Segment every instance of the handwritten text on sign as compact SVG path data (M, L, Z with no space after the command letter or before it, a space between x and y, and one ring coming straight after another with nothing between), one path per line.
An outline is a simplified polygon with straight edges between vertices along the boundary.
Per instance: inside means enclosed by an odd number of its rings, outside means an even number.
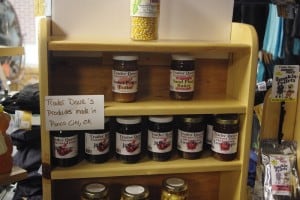
M104 129L104 95L72 95L70 96L45 96L45 104L46 126L47 130L83 130Z

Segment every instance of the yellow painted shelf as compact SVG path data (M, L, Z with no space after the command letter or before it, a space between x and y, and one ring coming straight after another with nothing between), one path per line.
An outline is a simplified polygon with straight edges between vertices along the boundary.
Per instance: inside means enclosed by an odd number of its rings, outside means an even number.
M242 162L239 160L230 161L230 162L224 161L220 161L208 155L204 157L200 158L196 160L188 160L180 158L174 158L168 161L163 162L153 161L147 158L143 158L140 162L132 164L127 164L113 158L105 163L100 163L96 164L83 161L76 165L67 168L59 167L55 168L51 173L51 180L66 179L88 178L99 177L110 177L127 176L148 175L184 173L205 172L228 171L241 171Z
M24 53L24 49L23 47L19 47L5 46L1 46L0 44L0 56L12 56L23 55Z
M141 100L131 103L121 103L110 101L112 102L105 102L105 115L108 116L138 115L169 115L192 114L206 114L229 113L246 113L246 105L243 105L240 101L233 99L225 98L227 99L223 99L199 100L183 101L161 100L145 101Z
M178 52L199 52L212 53L245 52L245 53L250 51L250 46L246 44L237 43L233 42L219 42L185 41L164 40L150 41L145 42L141 41L133 41L129 39L114 39L90 40L82 40L79 38L70 38L52 37L48 44L48 49L51 51L116 51L149 52L167 52L171 53Z

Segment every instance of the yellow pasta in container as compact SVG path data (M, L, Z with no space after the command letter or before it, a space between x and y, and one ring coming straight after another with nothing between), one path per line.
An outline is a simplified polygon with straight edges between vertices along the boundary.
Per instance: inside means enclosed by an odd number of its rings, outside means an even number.
M131 39L134 40L154 40L158 39L158 22L160 7L160 1L158 0L131 0L130 6L131 24Z

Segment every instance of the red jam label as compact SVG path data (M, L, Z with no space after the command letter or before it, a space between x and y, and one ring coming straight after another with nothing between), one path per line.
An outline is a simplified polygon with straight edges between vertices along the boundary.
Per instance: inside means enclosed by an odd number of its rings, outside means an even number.
M155 153L163 153L170 152L172 149L172 139L173 133L172 131L166 132L155 132L148 130L148 150Z
M110 143L109 138L109 133L107 132L108 133L97 134L85 133L85 153L92 155L100 155L105 154L109 152L109 147Z
M113 70L112 73L112 91L118 93L133 93L137 92L138 88L138 71L121 71Z
M76 134L75 136L67 137L54 137L54 149L55 151L54 156L55 158L64 159L76 157L78 154L78 137Z
M203 150L203 145L204 131L198 132L188 132L180 130L178 130L178 134L177 149L184 152L191 152L191 153L195 152L199 152Z
M116 152L121 155L136 155L140 153L141 151L141 133L133 134L127 135L129 134L122 134L117 132L116 135Z
M212 143L212 151L222 154L232 154L237 152L238 134L239 133L227 134L216 132L214 130L213 134Z
M193 92L194 90L194 71L184 71L170 70L170 90L176 92Z

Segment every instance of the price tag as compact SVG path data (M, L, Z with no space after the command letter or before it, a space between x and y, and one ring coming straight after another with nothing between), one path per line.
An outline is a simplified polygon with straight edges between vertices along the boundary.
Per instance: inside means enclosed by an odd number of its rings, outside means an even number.
M104 95L72 95L68 96L45 96L45 106L46 130L87 130L104 129Z

